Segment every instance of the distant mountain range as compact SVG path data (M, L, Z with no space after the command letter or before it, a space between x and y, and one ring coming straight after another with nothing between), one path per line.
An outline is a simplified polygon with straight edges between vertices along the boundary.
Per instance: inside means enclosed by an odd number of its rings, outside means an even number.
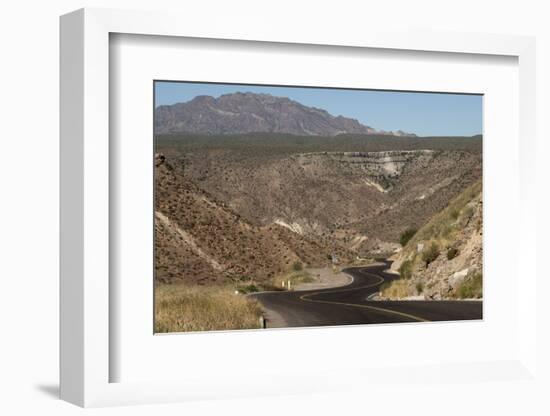
M408 136L416 136L415 134L399 131L382 131L360 123L355 119L332 115L325 110L313 107L308 107L286 97L278 97L267 94L244 93L239 92L220 96L216 98L209 96L198 96L187 102L170 105L161 105L155 109L155 134L182 134L189 133L218 135L222 134L273 133L280 133L313 136L335 136L341 134L354 134Z

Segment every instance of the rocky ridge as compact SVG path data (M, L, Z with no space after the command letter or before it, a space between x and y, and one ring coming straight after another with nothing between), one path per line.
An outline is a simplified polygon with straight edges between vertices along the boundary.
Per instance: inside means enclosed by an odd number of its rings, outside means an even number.
M394 132L377 130L369 126L364 125L355 119L341 116L335 116L322 109L303 105L298 102L285 97L278 97L267 94L244 93L240 92L221 96L217 98L209 96L198 96L187 102L158 106L155 111L155 134L183 134L187 133L210 134L242 134L263 132L272 133L284 133L311 136L334 136L344 134L362 134L369 135L376 134L400 136L415 136L400 130Z
M480 155L472 152L423 150L370 152L319 152L297 153L288 155L245 153L221 149L207 149L186 153L181 160L188 178L254 225L261 226L279 224L296 233L311 238L327 238L338 242L362 255L370 251L384 252L383 248L395 249L401 233L408 227L420 227L432 216L444 209L450 200L481 176Z

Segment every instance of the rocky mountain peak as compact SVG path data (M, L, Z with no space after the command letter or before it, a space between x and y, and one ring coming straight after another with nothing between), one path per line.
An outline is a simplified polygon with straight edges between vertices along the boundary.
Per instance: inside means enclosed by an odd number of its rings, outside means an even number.
M395 133L380 131L361 123L357 120L340 115L334 116L323 109L307 106L286 97L279 97L268 94L258 94L250 92L236 92L215 98L210 96L198 96L187 102L158 106L155 113L155 134L182 134L189 133L213 135L218 134L279 133L312 136L335 136L341 134L367 134L412 135L400 131Z

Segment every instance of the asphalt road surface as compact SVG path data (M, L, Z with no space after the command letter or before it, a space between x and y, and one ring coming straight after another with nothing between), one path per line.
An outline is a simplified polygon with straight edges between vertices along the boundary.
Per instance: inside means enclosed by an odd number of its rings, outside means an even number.
M390 323L433 321L476 320L482 319L482 301L370 301L366 299L371 295L378 292L382 283L396 279L396 275L384 272L388 267L390 263L386 263L369 266L348 268L343 271L353 277L353 281L349 285L337 288L302 291L287 291L258 293L250 296L258 300L267 310L273 312L282 318L284 324L279 323L273 326L298 327ZM270 328L270 323L268 318L266 327Z

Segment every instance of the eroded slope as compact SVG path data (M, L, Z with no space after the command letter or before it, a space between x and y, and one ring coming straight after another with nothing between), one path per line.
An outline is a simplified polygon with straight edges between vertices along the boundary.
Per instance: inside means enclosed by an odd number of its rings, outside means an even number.
M216 282L248 280L267 281L276 275L291 268L294 263L299 262L305 265L320 266L328 264L331 252L343 258L349 257L349 252L329 242L314 241L277 224L254 225L203 190L199 188L161 155L156 158L155 231L156 280L164 283L182 280L192 283L206 284Z

